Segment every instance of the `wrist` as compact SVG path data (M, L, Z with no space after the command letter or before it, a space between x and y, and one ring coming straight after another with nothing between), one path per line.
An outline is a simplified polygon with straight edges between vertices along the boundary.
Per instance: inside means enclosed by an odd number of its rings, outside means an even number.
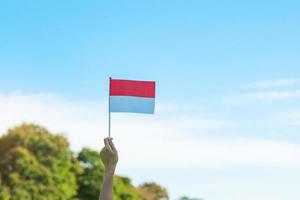
M106 168L105 169L105 174L109 175L113 175L115 171L116 167L117 166L110 166Z

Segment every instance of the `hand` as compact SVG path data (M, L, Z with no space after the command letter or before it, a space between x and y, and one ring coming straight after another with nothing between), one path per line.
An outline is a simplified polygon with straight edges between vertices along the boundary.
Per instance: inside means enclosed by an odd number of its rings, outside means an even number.
M105 138L104 141L105 147L101 150L100 155L101 159L105 167L105 171L104 175L102 188L99 199L102 200L112 200L113 198L113 181L114 173L118 160L118 153L112 141L112 138Z
M114 170L118 161L118 153L112 141L112 138L105 138L104 141L105 146L103 148L100 153L100 156L102 161L104 165L106 170Z

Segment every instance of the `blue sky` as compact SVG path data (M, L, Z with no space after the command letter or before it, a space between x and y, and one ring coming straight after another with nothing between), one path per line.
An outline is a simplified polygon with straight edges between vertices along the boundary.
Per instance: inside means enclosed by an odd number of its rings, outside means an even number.
M108 83L108 77L148 80L157 80L157 116L117 115L115 121L122 124L114 129L125 158L136 156L134 149L126 151L127 147L135 144L130 135L124 138L120 132L126 128L134 135L136 130L143 130L147 128L148 133L143 133L135 141L140 143L154 135L153 144L165 142L170 149L175 152L178 141L186 137L185 146L204 145L197 150L210 152L207 157L201 153L192 153L204 162L190 160L186 161L188 167L180 164L177 156L167 162L159 156L159 149L153 154L144 153L149 156L149 168L133 159L120 164L120 173L132 177L134 183L150 180L159 181L169 189L173 199L183 194L215 200L253 199L288 199L300 195L296 185L300 185L299 163L300 143L300 111L299 107L300 91L300 55L300 3L296 1L168 1L86 1L0 1L0 104L2 111L0 130L4 132L10 126L26 121L41 123L54 131L62 131L67 133L73 148L77 150L84 146L98 147L93 139L85 139L80 130L90 127L90 138L97 137L97 128L105 132ZM249 156L248 160L241 155L229 155L239 150ZM144 126L136 126L132 123L143 119ZM74 120L78 120L77 127L70 126ZM159 161L162 161L162 169L157 168ZM232 146L233 150L226 153L226 149ZM171 140L173 131L177 139ZM131 168L136 165L144 169ZM181 155L189 156L188 151ZM270 156L274 149L274 158ZM237 192L236 187L242 188ZM24 114L25 109L29 115ZM155 161L155 156L160 158ZM225 151L224 155L219 152Z
M272 3L268 2L215 1L211 2L189 1L118 1L108 2L86 1L41 1L9 1L1 3L1 50L2 74L7 74L1 78L1 90L8 90L23 89L27 91L56 91L66 96L85 98L102 97L101 93L96 93L105 82L108 76L144 79L153 79L166 84L161 84L162 96L168 98L178 94L178 89L186 91L186 95L181 94L176 97L184 97L191 94L195 99L201 94L205 94L232 88L234 84L264 79L279 79L292 76L299 71L299 61L297 57L299 50L299 4L285 1ZM180 87L174 87L174 80L180 81ZM31 77L24 80L24 76Z

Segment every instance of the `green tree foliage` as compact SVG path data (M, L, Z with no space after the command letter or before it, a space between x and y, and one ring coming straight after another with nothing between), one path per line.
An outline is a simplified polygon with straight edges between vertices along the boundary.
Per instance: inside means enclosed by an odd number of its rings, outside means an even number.
M190 198L186 196L184 196L178 199L179 200L202 200L204 199L194 198Z
M169 199L167 190L156 183L152 183L154 182L150 183L145 183L139 186L139 188L145 199L150 200L156 200L165 199Z
M78 183L79 187L78 192L78 198L83 200L84 199L98 199L100 190L102 183L104 171L104 166L99 158L99 152L97 152L87 148L84 148L78 155L78 159L81 165L84 169L82 173L78 175ZM114 176L114 200L138 200L142 199L141 195L138 190L138 189L133 186L129 178L118 176Z
M99 195L104 173L104 167L98 152L84 147L76 157L71 151L67 139L60 135L51 134L48 130L40 126L31 124L24 124L8 131L8 133L0 137L0 200L79 200L95 200L99 198ZM167 190L155 183L146 183L136 187L132 184L130 179L126 177L114 176L114 200L155 200L168 199L168 195Z
M144 199L142 195L138 189L132 185L131 180L127 177L115 176L114 180L114 184L113 189L114 187L114 199L117 200L139 200Z
M0 178L0 200L9 200L11 196L10 197L9 188L1 184L1 175Z
M80 169L76 160L74 160L67 141L63 136L50 134L46 129L36 125L24 124L13 129L9 130L7 134L0 138L0 153L1 157L0 161L1 185L0 195L1 199L22 200L29 200L33 199L40 200L61 199L59 200L71 199L77 192L77 188L76 175Z
M99 158L99 153L87 148L85 148L81 150L81 151L78 155L78 159L80 163L83 168L83 173L78 174L78 184L79 186L78 191L78 195L79 199L98 199L100 190L100 186L102 183L103 175L104 171L104 167L100 159Z

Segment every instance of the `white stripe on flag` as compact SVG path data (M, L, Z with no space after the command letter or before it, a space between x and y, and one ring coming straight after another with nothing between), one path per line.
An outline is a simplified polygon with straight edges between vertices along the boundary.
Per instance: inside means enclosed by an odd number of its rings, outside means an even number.
M110 112L126 112L139 113L154 114L155 100L155 98L134 97L132 97L134 96L110 96Z

